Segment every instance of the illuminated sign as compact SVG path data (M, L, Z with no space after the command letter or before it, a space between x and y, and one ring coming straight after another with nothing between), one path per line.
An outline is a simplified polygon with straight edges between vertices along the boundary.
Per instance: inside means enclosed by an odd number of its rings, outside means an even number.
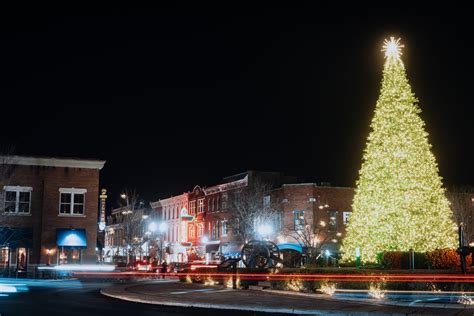
M85 229L57 229L57 244L59 247L76 248L87 248L87 242L86 233Z

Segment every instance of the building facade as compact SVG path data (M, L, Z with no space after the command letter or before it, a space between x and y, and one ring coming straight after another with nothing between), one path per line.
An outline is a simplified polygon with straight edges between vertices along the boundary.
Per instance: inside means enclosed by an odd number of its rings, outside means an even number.
M281 225L277 230L274 240L277 244L295 244L301 246L313 246L322 247L322 250L326 250L337 253L339 249L346 232L346 227L352 211L351 205L354 194L354 189L346 187L333 187L324 183L321 185L314 183L296 183L294 184L284 184L280 187L272 191L267 197L270 203L281 212L282 216ZM311 243L308 237L312 233L314 238L318 239Z
M0 205L0 245L1 249L0 260L4 271L32 272L36 266L52 264L89 263L97 261L96 247L97 237L99 182L99 173L106 161L95 160L9 156L1 158L2 177L0 183L2 190Z
M116 265L127 264L133 264L135 261L149 258L152 251L156 256L156 243L153 241L156 236L155 232L149 231L149 225L157 219L153 214L149 214L150 210L144 207L144 201L136 207L128 206L113 209L107 219L107 223L105 227L105 231L103 255L104 262L118 264Z
M241 234L236 231L235 218L235 202L231 199L236 199L235 190L245 190L262 183L271 183L267 190L256 203L263 209L270 206L277 216L271 224L271 234L265 237L284 247L288 245L293 249L307 246L296 233L308 226L311 232L316 232L321 243L325 243L325 248L337 253L341 241L345 234L345 226L350 216L352 199L354 192L352 188L332 187L326 184L320 185L313 183L298 183L294 177L286 177L280 173L268 172L249 171L225 178L217 185L206 187L195 186L193 190L167 199L163 199L152 203L153 209L161 214L162 221L167 223L168 230L164 237L168 251L167 260L173 262L204 260L209 263L215 253L225 256L235 256L243 243Z
M168 262L182 262L187 261L187 257L188 231L188 223L191 219L188 209L189 209L189 191L180 195L164 199L151 203L151 207L155 211L156 215L166 226L166 230L162 236L164 245L166 249L166 253L165 257Z

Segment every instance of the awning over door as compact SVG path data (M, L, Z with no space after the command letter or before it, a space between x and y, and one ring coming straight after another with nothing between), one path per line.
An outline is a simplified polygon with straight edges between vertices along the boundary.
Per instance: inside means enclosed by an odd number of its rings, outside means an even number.
M0 247L21 248L21 247L28 248L32 248L32 242L33 230L32 228L14 227L0 227Z
M283 250L292 250L301 253L303 252L303 249L301 245L293 243L281 243L277 245L280 251Z
M86 233L85 229L57 229L57 243L58 247L71 248L87 248L87 242Z

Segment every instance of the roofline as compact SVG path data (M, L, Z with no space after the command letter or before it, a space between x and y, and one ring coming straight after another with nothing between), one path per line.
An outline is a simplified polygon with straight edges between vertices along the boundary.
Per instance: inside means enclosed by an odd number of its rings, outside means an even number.
M38 157L18 156L14 155L10 156L4 156L0 155L0 164L16 165L37 166L60 167L76 168L91 169L96 169L101 170L107 161L104 160L81 159L73 158L58 158Z

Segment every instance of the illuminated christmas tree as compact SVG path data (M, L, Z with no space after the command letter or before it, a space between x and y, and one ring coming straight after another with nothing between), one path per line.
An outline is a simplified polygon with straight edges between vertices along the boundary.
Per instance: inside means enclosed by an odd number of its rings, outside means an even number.
M401 59L403 45L392 37L384 42L385 61L381 91L376 107L363 159L353 203L353 211L347 229L347 235L343 242L343 259L352 261L359 252L363 262L375 262L377 254L386 251L406 251L412 249L421 253L438 248L456 248L456 232L452 215L435 159L431 152L423 120L419 117L420 110L407 78L404 65Z

